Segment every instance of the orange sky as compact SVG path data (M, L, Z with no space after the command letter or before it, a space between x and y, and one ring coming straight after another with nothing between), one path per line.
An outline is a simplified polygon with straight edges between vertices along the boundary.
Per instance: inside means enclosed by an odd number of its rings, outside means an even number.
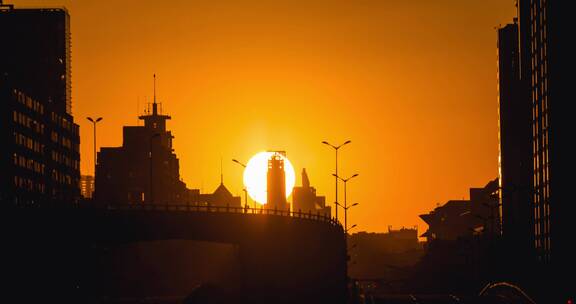
M92 129L85 116L104 116L98 130L98 146L121 146L122 125L135 125L137 112L152 95L152 73L158 74L158 95L166 113L174 117L168 126L175 136L174 147L180 159L181 175L189 187L212 192L220 181L220 158L224 158L224 181L234 194L241 195L242 168L231 162L232 157L245 161L259 150L284 149L297 170L297 185L301 182L299 172L305 166L313 184L329 203L334 201L334 152L320 143L323 139L337 144L351 138L353 143L340 151L340 175L361 174L348 185L348 201L361 203L349 212L349 223L358 225L359 230L385 231L390 224L396 227L418 225L421 231L427 227L417 216L450 199L468 198L468 187L482 185L497 176L496 26L511 21L515 13L514 0L445 0L429 1L341 0L245 1L235 0L175 1L15 0L6 2L29 6L66 6L71 14L72 52L73 113L81 128L81 168L83 174L93 174Z

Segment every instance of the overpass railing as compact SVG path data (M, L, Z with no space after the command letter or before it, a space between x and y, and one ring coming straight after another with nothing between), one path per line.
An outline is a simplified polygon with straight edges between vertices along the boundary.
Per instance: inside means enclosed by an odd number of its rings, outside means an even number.
M341 224L336 219L319 212L315 213L311 212L294 211L274 209L262 208L223 206L188 204L158 204L111 204L95 206L93 205L88 206L83 204L77 204L77 206L85 208L91 208L111 210L131 210L154 211L196 212L219 213L243 214L258 215L269 215L290 217L313 220L323 222L337 226Z

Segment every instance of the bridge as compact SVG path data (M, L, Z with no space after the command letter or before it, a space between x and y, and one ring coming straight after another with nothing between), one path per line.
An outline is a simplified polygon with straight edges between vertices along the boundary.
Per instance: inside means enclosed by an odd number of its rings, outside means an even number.
M26 286L36 289L42 287L43 292L70 295L71 290L86 297L86 289L94 291L99 282L83 277L83 271L90 262L90 247L98 245L114 246L133 242L165 240L194 240L227 243L238 245L241 265L242 289L240 302L261 303L344 303L346 295L346 262L345 239L341 225L332 219L319 214L260 209L202 206L168 205L115 205L95 207L76 206L41 208L14 208L2 211L1 224L4 232L8 234L7 258L2 258L6 270L4 281L13 281L16 289ZM84 294L75 290L84 290Z

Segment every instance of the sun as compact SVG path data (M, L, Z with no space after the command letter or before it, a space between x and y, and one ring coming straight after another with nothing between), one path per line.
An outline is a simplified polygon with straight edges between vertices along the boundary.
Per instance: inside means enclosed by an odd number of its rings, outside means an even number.
M274 154L274 152L259 152L252 157L248 162L244 171L243 178L244 185L246 188L250 197L255 201L261 204L266 204L267 200L267 179L268 161ZM284 166L286 181L286 198L290 195L295 184L295 171L290 161L285 156L280 155L284 162Z

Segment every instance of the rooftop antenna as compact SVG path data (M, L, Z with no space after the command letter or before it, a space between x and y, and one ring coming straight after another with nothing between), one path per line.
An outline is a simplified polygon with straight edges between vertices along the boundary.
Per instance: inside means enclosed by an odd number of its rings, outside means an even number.
M153 84L154 92L154 98L153 103L156 103L156 76L154 72L153 76L154 86Z
M221 185L223 185L223 165L222 156L221 159Z
M155 116L158 114L157 108L156 97L156 76L154 72L153 76L154 82L154 92L153 103L153 107L152 111L153 111L152 115Z

